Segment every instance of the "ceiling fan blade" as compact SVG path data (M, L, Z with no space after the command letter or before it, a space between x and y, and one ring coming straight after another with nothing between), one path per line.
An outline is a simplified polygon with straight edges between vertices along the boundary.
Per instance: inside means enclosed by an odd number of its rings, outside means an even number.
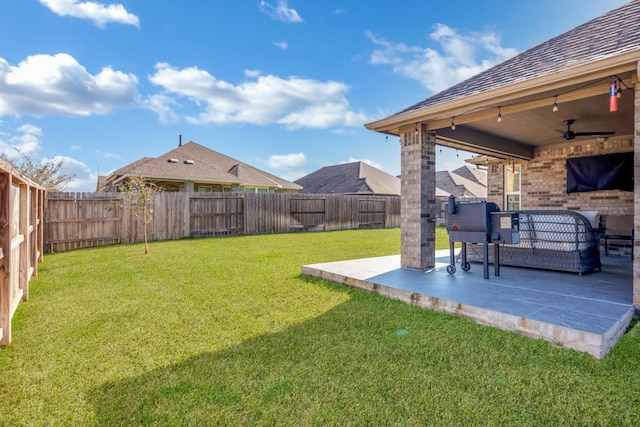
M574 132L574 136L609 136L615 134L615 132L613 131L604 131L602 132Z

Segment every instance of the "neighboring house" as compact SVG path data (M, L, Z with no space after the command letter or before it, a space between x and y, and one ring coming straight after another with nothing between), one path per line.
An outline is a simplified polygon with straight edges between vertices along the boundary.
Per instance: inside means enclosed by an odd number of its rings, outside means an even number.
M436 179L435 163L438 145L475 152L487 157L488 183L487 201L496 203L503 210L536 209L594 210L606 215L630 215L640 208L640 190L625 188L601 188L596 175L594 191L573 190L567 167L575 160L595 160L595 164L603 164L612 156L630 158L634 175L640 176L640 162L632 162L640 141L640 0L635 0L528 50L456 85L417 103L396 114L366 125L369 130L399 136L402 162L401 266L425 271L435 266L435 246L434 207L435 189L429 184ZM640 275L636 274L633 280L633 305L640 311ZM640 255L635 251L634 271L640 271ZM640 218L636 213L635 230L640 229ZM601 172L607 173L616 169L610 166ZM633 178L622 180L626 187Z
M468 166L463 166L453 171L440 171L436 172L436 191L441 190L445 196L453 195L457 198L477 198L486 199L487 195L487 173L474 170Z
M436 225L444 225L445 209L450 195L455 196L458 202L479 202L486 201L487 195L487 173L465 165L453 171L436 171Z
M325 194L365 194L388 195L400 195L400 178L396 177L363 162L348 163L324 167L295 181L296 184L302 186L301 193Z
M183 144L159 157L155 158L144 157L115 171L103 179L99 179L99 191L117 191L117 185L131 176L140 176L159 186L165 191L212 192L255 192L262 193L285 192L299 192L300 186L193 142Z

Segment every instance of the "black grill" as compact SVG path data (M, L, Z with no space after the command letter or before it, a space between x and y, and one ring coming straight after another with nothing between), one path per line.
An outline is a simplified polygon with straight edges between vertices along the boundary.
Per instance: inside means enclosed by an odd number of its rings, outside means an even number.
M456 203L454 196L450 196L445 212L445 225L449 234L450 248L450 265L446 268L450 275L456 273L454 246L456 242L462 242L461 259L461 268L465 271L471 269L466 257L467 243L482 243L484 255L483 259L484 278L488 279L489 274L488 261L488 244L494 242L494 259L495 275L499 277L499 243L519 243L519 232L518 215L514 212L501 212L497 205L491 202L469 203Z

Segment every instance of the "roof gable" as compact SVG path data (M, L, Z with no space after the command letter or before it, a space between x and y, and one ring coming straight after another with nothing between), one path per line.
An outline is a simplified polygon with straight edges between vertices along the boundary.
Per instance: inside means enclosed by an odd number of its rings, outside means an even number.
M348 163L324 167L295 181L295 182L303 187L302 192L306 193L325 194L340 193L345 194L364 193L400 195L400 179L363 162Z
M120 175L128 174L160 179L182 179L191 181L236 184L260 187L274 187L292 190L299 190L298 185L260 170L230 157L191 141L156 158L145 158L119 169Z
M436 191L439 190L447 195L453 195L457 197L464 197L487 198L487 189L486 184L468 178L455 172L462 170L467 169L464 167L452 172L448 171L440 171L436 172ZM436 195L441 195L437 193Z
M485 171L481 171L474 167L474 169L468 165L464 165L461 167L451 172L467 179L471 181L482 185L486 187L487 185L487 174Z

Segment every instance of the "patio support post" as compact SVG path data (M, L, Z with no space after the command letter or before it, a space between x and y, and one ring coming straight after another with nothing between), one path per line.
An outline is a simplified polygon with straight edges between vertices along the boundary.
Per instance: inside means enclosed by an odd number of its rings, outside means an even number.
M636 242L635 237L640 236L640 183L637 178L634 182L634 240L631 244L634 246L633 255L633 302L636 315L640 316L640 251L635 248ZM639 178L640 174L640 84L636 83L634 89L635 98L634 99L634 176ZM637 62L637 75L640 76L640 61Z
M401 264L402 268L409 268L423 271L435 267L435 215L436 211L435 184L436 177L435 150L436 133L432 131L426 131L424 124L401 133Z

